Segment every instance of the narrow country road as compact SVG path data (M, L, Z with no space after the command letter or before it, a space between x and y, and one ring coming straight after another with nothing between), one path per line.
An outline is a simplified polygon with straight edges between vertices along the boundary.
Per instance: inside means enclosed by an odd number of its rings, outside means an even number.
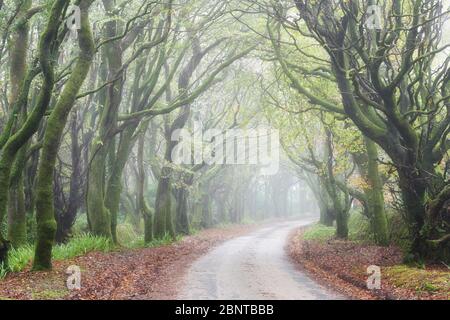
M290 261L284 249L289 233L296 228L311 223L311 221L289 221L275 224L252 233L248 235L239 237L228 241L219 246L195 262L190 269L185 280L185 286L179 296L180 299L204 300L209 299L235 299L239 300L250 299L258 300L263 299L293 299L297 300L308 299L340 299L344 297L332 292L315 282L296 268Z

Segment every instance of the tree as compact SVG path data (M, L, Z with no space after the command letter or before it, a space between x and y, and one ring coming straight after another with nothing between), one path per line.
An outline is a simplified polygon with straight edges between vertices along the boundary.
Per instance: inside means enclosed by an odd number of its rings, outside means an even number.
M51 10L45 30L40 38L39 49L39 66L36 64L28 70L22 85L20 93L13 108L13 112L10 116L6 127L2 133L2 154L0 160L0 223L2 223L8 206L8 191L10 183L12 165L18 152L28 141L38 129L40 123L49 105L55 80L52 59L60 44L60 39L57 37L59 29L59 24L57 23L62 16L64 7L67 3L63 1L55 2ZM44 78L41 90L35 106L21 126L13 133L10 131L14 118L15 113L26 107L30 86L33 79L39 73L38 70L42 72ZM3 249L7 247L6 241L0 232L0 247Z
M56 222L54 217L53 196L53 173L62 134L69 114L74 104L80 89L89 71L95 50L95 46L91 29L88 12L93 0L80 0L79 4L80 12L81 27L78 33L80 52L77 62L59 98L50 114L44 136L42 152L39 164L36 186L36 191L37 195L36 202L37 236L35 255L33 266L33 270L45 270L51 268L51 257L52 247L56 231Z
M439 18L443 9L443 1L419 1L402 4L398 1L387 2L384 11L392 13L385 20L381 30L368 30L364 26L367 5L360 1L330 3L325 1L314 3L303 1L294 2L311 35L326 51L341 94L345 113L366 136L378 144L390 157L398 172L399 183L413 241L411 252L419 258L449 260L449 223L442 214L449 194L445 178L438 169L449 149L448 136L450 121L449 89L450 73L445 62L435 73L432 65L440 59L439 54L443 49L440 45L440 33L442 22Z

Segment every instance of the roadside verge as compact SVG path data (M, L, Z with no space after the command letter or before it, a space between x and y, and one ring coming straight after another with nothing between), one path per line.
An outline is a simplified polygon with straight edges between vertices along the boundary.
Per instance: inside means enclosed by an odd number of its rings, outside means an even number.
M402 264L402 255L401 250L393 246L387 247L381 247L371 244L337 240L333 237L321 235L315 239L310 237L305 237L305 233L310 231L314 228L318 228L317 225L299 228L290 235L287 250L290 257L296 265L320 283L337 291L350 298L367 300L382 299L421 299L432 300L441 299L446 300L450 299L450 273L448 268L442 265L418 266L408 266ZM381 267L381 290L368 290L367 285L367 268L372 265Z

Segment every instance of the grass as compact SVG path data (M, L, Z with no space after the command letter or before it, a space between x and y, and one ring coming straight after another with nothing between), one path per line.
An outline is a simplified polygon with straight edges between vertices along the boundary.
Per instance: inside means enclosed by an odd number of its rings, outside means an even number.
M84 255L89 252L96 251L106 252L111 251L114 247L108 239L100 237L96 237L88 234L82 234L74 237L67 244L61 245L56 245L53 249L52 256L54 260L64 260L73 258ZM8 272L19 272L25 269L25 268L32 260L34 253L34 247L30 245L27 245L17 249L11 249L8 256L9 270L0 265L0 279L4 278Z
M0 280L4 278L7 274L7 271L3 264L1 264L0 267ZM1 301L1 296L0 299Z
M122 223L117 226L117 236L119 243L124 245L125 247L132 246L132 245L136 240L140 238L135 226L134 226L130 223Z
M106 238L102 237L93 236L89 234L82 234L71 239L67 244L63 245L58 245L54 247L53 252L53 260L65 260L84 255L89 252L97 251L106 252L110 251L114 249L114 247L110 241Z
M414 290L419 294L423 293L436 294L441 294L450 300L450 272L443 270L429 270L406 265L400 265L396 266L383 268L383 275L388 278L395 286Z
M35 300L53 300L60 299L64 297L68 294L68 290L46 289L48 290L38 291L36 291L32 293L32 299Z
M135 240L131 242L123 244L123 246L129 249L150 248L156 247L165 246L172 244L175 242L182 241L180 240L184 237L180 235L177 236L175 240L168 234L167 234L161 239L156 239L148 243L145 243L143 237L139 237Z
M148 248L166 246L179 241L184 237L178 236L174 240L168 233L161 239L156 239L146 244L143 237L131 223L125 222L118 225L117 230L118 240L121 246L117 247L106 238L93 236L87 233L87 221L85 215L81 215L77 220L73 229L74 237L68 243L61 245L57 245L53 247L52 256L52 260L65 260L70 259L87 254L87 253L96 251L101 252L107 252L121 248L132 249ZM9 270L0 264L0 279L4 278L8 272L19 272L25 269L32 261L34 254L34 246L30 244L17 249L11 249L8 254ZM198 233L200 229L191 228L192 234ZM247 219L246 223L250 224L254 222ZM233 224L228 224L221 226L225 228Z
M349 240L359 242L365 241L365 242L374 240L370 232L370 227L368 219L359 213L357 212L351 212L348 223L349 233ZM306 240L314 240L322 242L332 239L335 236L336 230L335 226L326 226L322 224L318 223L313 225L304 232L303 238Z
M68 243L61 245L57 245L53 247L52 256L53 260L66 260L78 257L94 251L101 252L109 252L118 248L106 238L102 237L93 236L87 233L81 233L73 237ZM129 249L149 248L169 245L182 239L182 236L178 236L175 240L168 234L162 239L156 239L149 243L144 243L144 239L136 233L131 225L127 224L123 224L118 227L118 235L120 246ZM34 254L34 247L30 244L17 249L11 249L8 254L9 270L0 264L0 279L2 279L10 272L19 272L25 269L32 261Z
M307 240L311 240L322 241L320 242L326 241L334 237L335 233L335 229L334 227L330 227L320 224L315 224L309 228L305 231L303 235L303 239Z
M349 240L360 243L374 243L375 241L373 233L371 231L369 219L357 211L351 211L348 223L349 233ZM400 216L392 212L387 212L389 230L388 231L391 243L401 248L403 252L407 252L409 248L410 244L407 227ZM305 232L305 240L312 240L325 241L331 239L335 234L335 227L329 227L319 224L315 224Z

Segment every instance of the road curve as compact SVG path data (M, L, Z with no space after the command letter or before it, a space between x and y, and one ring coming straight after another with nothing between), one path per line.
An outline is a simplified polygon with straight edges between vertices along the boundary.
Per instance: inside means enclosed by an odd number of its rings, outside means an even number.
M185 284L178 298L192 300L304 300L317 300L341 299L344 297L332 292L315 282L296 268L290 261L284 249L289 233L296 228L311 223L311 221L290 221L275 224L252 233L228 241L219 246L195 262L190 269L185 280Z

